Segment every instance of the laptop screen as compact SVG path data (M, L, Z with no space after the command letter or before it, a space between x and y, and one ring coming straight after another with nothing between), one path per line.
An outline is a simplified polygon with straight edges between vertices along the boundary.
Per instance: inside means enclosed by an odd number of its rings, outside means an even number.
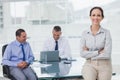
M41 51L40 54L40 61L43 62L54 62L59 61L59 51L55 50L57 51Z

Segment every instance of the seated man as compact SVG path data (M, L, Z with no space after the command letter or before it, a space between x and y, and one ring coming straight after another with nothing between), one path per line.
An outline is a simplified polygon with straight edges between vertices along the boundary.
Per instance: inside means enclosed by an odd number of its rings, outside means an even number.
M8 45L4 53L2 63L4 65L8 65L10 70L10 74L14 77L16 78L14 79L21 80L37 80L35 73L34 74L33 70L28 66L33 62L34 58L31 48L28 42L26 42L27 36L25 30L22 29L18 29L16 32L16 40L12 42L9 44Z
M43 51L51 51L58 50L59 52L59 56L62 60L62 58L71 59L71 52L70 47L68 42L65 38L61 37L61 33L62 34L60 26L55 26L52 31L53 36L47 39L44 44Z

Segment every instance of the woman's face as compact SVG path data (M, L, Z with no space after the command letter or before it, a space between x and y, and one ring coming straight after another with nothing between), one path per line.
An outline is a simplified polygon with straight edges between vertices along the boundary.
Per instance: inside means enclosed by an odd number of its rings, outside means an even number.
M101 11L99 9L95 9L91 12L91 16L90 16L92 23L92 25L100 25L101 20L103 19Z

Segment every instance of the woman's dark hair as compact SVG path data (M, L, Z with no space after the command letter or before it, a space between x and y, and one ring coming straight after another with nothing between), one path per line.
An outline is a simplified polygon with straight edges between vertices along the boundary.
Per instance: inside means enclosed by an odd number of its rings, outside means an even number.
M22 32L26 32L25 31L24 29L18 29L16 32L16 36L20 36Z
M57 31L61 31L61 27L59 26L54 26L53 30Z
M102 8L97 6L95 7L93 7L90 11L89 17L90 16L91 16L93 10L95 9L99 9L101 12L103 19L104 17L104 13Z

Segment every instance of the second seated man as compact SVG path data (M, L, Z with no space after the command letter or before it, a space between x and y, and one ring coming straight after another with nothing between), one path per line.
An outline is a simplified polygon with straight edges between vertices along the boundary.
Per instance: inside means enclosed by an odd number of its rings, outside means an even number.
M61 28L60 26L54 26L53 30L52 31L53 36L47 39L44 44L43 49L43 51L51 51L58 50L59 52L59 57L62 59L71 59L71 51L70 46L68 42L69 41L60 35L62 35Z

